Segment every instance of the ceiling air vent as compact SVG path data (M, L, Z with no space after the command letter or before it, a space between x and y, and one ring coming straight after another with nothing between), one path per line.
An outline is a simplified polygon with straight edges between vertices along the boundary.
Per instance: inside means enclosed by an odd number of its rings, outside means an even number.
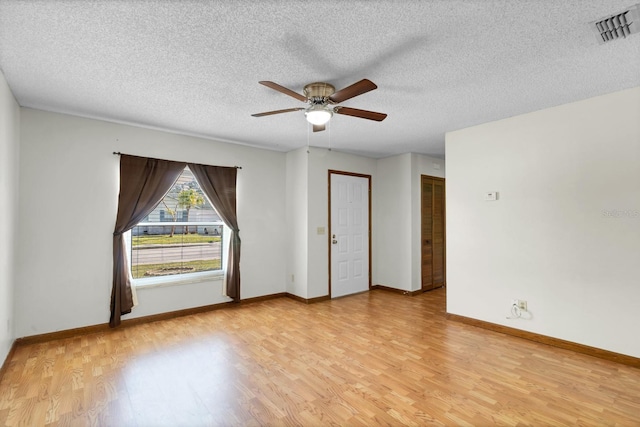
M597 36L598 42L602 44L618 39L625 38L632 34L640 32L640 4L637 4L620 13L597 20L590 23Z

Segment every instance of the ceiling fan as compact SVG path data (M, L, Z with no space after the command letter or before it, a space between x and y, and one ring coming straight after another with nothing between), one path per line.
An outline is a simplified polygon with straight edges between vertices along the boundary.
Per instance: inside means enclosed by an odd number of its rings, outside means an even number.
M313 131L316 132L325 130L325 125L335 113L377 121L383 121L388 114L334 105L378 88L375 84L366 78L336 92L333 85L322 82L308 83L303 90L304 96L298 93L271 81L259 81L259 83L310 105L305 107L292 108L252 114L253 118L296 111L304 110L307 121L313 125Z

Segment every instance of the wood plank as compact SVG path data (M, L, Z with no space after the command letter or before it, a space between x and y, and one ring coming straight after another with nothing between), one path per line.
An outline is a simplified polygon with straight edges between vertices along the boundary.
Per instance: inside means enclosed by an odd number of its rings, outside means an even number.
M308 305L283 297L114 330L43 342L17 345L0 378L0 425L270 425L279 426L312 425L640 425L640 369L453 321L445 313L445 288L406 298L403 294L378 290Z

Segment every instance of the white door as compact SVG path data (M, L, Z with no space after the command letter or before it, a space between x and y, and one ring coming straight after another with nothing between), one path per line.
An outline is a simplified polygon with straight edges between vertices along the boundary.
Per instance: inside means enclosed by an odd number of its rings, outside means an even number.
M331 298L365 291L369 289L369 177L364 177L340 174L331 172L330 177L331 228L330 232L331 262Z

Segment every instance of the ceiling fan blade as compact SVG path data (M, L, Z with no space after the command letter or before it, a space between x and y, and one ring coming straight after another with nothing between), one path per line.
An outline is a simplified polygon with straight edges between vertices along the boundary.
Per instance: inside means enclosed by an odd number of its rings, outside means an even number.
M325 131L325 125L313 125L313 132Z
M254 114L251 115L254 117L259 117L277 114L291 112L295 111L304 110L304 108L288 108L290 109L277 110L266 112Z
M364 79L340 90L329 97L334 103L340 103L344 101L372 90L376 89L377 87L374 83L367 79Z
M383 121L387 116L387 114L370 111L358 109L347 107L341 107L339 106L334 108L334 112L338 114L348 115L350 116L372 120L377 121Z
M303 102L307 102L307 98L300 94L278 84L270 81L259 81L259 83L270 88L290 96L295 98Z

